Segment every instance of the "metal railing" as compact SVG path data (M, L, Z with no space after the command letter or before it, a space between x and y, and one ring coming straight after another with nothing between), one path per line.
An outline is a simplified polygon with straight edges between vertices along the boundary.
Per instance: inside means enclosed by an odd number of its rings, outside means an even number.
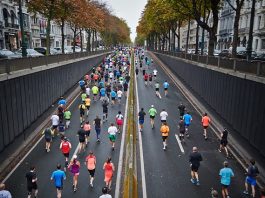
M258 76L265 77L265 63L264 61L260 61L254 60L248 61L244 59L237 59L231 58L219 57L203 55L192 54L188 54L181 52L162 51L158 50L149 50L151 51L163 54L165 54L173 56L184 59L193 61L207 65L220 68L228 69L239 72L252 74Z
M61 54L45 56L37 57L30 57L14 59L6 59L0 60L0 74L5 74L3 73L9 74L12 72L27 69L31 69L35 67L42 66L47 66L51 64L60 63L66 61L87 57L92 55L99 54L107 52L110 52L110 50L103 50L99 51L87 52L82 52L67 54Z

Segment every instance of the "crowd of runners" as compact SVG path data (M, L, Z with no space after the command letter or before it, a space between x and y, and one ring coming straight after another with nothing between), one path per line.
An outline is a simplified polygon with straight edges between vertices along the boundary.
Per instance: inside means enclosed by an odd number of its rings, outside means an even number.
M145 85L145 86L149 86L155 91L155 95L161 100L163 96L167 98L170 86L166 79L161 82L157 79L158 74L158 70L153 66L153 59L148 58L143 50L140 49L135 52L135 73L138 79L140 75L143 80ZM161 121L159 129L161 134L162 139L163 149L165 152L167 149L167 140L169 136L170 128L167 121L168 114L164 108L160 113L153 104L149 108L146 113L142 107L138 113L139 131L144 133L144 127L145 117L148 113L150 120L150 126L153 130L155 127L155 120L156 116L159 116ZM177 106L177 107L179 115L173 119L177 119L177 127L172 128L178 128L178 132L177 135L181 143L185 143L185 137L188 138L190 137L189 128L192 123L193 119L191 114L182 102ZM246 172L245 189L242 194L248 195L252 197L256 197L256 187L257 183L256 179L259 173L257 166L255 165L255 161L256 160L252 159ZM234 177L234 173L232 169L228 166L228 160L223 162L223 167L219 172L221 187L221 198L230 198L229 194L228 189L231 183L231 178ZM204 159L196 146L194 146L189 156L189 159L191 171L191 183L198 186L200 185L198 171L200 166L200 162ZM230 158L227 147L228 141L228 130L224 129L220 134L220 144L217 151L221 152L224 151L227 159ZM204 113L200 119L202 131L201 132L204 139L206 142L208 139L208 135L207 131L211 123L211 120L208 114ZM211 194L212 197L218 197L218 192L212 189ZM160 85L163 89L164 93L162 95L160 92ZM264 197L264 192L262 191L260 192L262 193L261 197Z

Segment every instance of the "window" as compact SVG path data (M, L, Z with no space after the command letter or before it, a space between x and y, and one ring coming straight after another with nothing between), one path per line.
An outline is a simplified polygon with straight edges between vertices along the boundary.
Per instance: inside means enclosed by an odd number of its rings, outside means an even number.
M258 48L258 44L259 42L258 41L260 40L256 39L255 48L256 51Z
M262 39L261 42L261 49L265 49L265 39Z
M261 16L258 16L258 22L257 26L258 24L257 29L258 29L262 28L260 27L261 25Z

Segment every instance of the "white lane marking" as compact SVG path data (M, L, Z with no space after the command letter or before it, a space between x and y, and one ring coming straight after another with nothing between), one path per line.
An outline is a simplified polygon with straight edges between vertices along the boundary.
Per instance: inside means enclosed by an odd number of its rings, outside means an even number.
M10 173L4 178L2 182L4 183L5 181L9 179L9 178L16 170L21 164L25 159L33 150L39 143L44 137L44 135L41 136L41 137L33 146L24 156L18 163L14 168L14 170L13 168L11 172L10 170ZM78 94L72 101L68 106L68 108L73 104L75 100L79 97L80 93L78 93Z
M139 139L139 143L140 157L141 174L142 180L142 188L143 198L147 198L146 183L145 174L144 161L143 152L142 139L142 135L140 131L139 122L137 122ZM139 103L138 90L137 79L135 74L135 84L136 94L137 110L137 114L139 111ZM136 120L138 120L137 118Z
M124 119L122 135L121 143L120 148L119 160L118 167L116 183L115 192L115 198L119 198L120 194L121 177L122 170L123 164L124 145L125 143L125 133L126 133L125 129L127 122L127 117L128 105L128 101L129 97L127 95L126 100L125 108ZM128 91L131 88L129 84ZM129 76L131 71L131 69L129 72ZM132 65L132 60L131 63ZM129 95L129 92L128 93Z
M182 153L185 153L184 149L182 145L178 135L176 133L175 136L177 140L179 146Z

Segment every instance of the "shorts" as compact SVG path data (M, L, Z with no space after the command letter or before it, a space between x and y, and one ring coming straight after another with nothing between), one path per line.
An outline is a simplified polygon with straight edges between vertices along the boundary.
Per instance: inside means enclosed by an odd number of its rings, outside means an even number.
M163 143L168 137L169 136L167 136L162 136Z
M84 116L85 112L83 111L81 112L80 113L80 117Z
M85 135L88 136L90 136L90 131L85 131Z
M63 155L67 158L69 158L69 153L63 153Z
M90 108L90 106L86 106L87 110L91 109Z
M60 186L56 186L57 191L58 190L62 190L63 188L63 186L58 187Z
M85 141L85 139L79 139L79 141L80 143L84 143Z
M204 129L207 129L209 127L207 126L203 126Z
M194 172L198 172L199 166L197 166L191 165L191 170Z
M221 139L220 144L225 147L227 145L228 141L226 140Z
M230 185L221 184L222 189L227 189L229 186Z
M79 175L79 171L78 173L73 173L72 172L73 176L78 176Z
M142 125L144 124L144 120L139 120L139 124Z
M166 120L161 120L162 123L166 123Z
M106 114L108 113L108 109L103 109L103 113Z
M159 88L155 88L155 91L159 91Z
M52 139L50 138L45 138L46 143L47 142L51 142Z
M256 186L257 182L256 184L256 179L248 176L246 178L246 183L250 184L252 186Z
M148 80L148 79L144 79L146 83Z
M27 186L28 193L31 194L33 190L37 190L38 189L37 185L32 185L34 186Z
M185 135L185 130L182 130L178 132L183 135L184 133Z
M116 122L116 123L118 126L122 126L123 124L123 120L118 119Z
M94 177L95 173L95 169L91 170L88 170L89 173L91 177Z
M185 123L185 127L189 127L190 123Z
M156 117L151 115L150 114L150 119L154 119Z
M154 75L155 78L157 75Z
M52 128L53 130L58 128L58 125L53 125Z
M165 91L169 90L167 89L169 88L164 88Z
M111 142L115 142L116 138L116 135L109 135L109 139Z
M121 97L118 97L118 100L121 100Z
M99 95L95 93L92 95L96 96Z
M112 100L115 100L115 97L111 97Z

